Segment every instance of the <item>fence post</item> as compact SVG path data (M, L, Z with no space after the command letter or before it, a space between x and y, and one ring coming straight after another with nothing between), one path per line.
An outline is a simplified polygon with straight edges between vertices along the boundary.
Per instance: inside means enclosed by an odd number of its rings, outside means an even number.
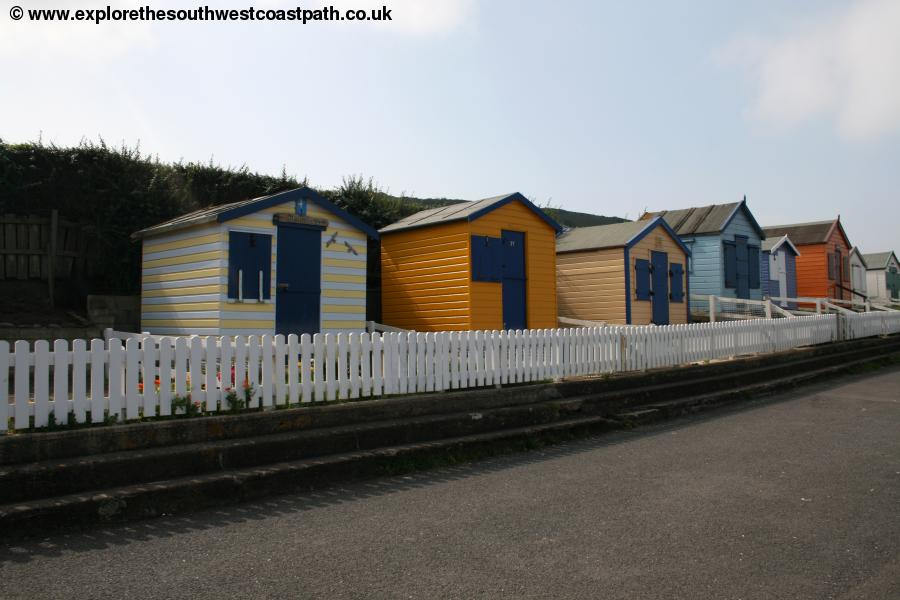
M772 303L771 299L767 299L765 306L765 315L767 319L771 319L772 317Z
M822 308L821 299L816 299L816 313L818 314L822 314Z
M713 295L709 295L709 316L711 324L716 322L717 302L717 298Z

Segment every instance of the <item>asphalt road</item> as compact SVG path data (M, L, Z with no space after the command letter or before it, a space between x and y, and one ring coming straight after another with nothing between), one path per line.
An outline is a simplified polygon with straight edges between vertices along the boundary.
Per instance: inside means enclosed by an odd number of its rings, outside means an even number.
M0 550L0 598L330 598L686 598L695 599L827 598L900 599L900 369L893 368L694 418L413 476L381 480L220 510L26 542Z

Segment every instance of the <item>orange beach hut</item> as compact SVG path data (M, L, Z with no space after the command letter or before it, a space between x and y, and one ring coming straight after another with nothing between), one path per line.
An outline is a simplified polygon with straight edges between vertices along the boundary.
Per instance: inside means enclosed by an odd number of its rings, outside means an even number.
M787 234L801 254L796 257L797 293L800 297L831 298L850 300L853 293L850 263L850 254L852 246L838 216L835 220L766 227L764 229L767 238L780 237Z
M562 227L520 193L514 193L471 202L463 202L419 212L381 229L382 319L386 325L419 331L476 330L550 328L557 326L556 269L556 236Z

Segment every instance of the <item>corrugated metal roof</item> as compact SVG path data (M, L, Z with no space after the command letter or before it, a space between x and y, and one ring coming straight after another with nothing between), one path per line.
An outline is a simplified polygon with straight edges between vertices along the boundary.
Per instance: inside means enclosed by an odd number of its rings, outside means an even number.
M519 200L557 231L562 229L554 220L519 193L513 193L496 196L470 202L461 202L441 207L423 210L402 219L379 230L380 233L387 233L463 220L471 220L512 200Z
M647 213L642 217L642 221L657 216L663 217L666 221L679 236L698 234L712 234L722 232L730 217L741 203L733 203L712 205L675 210L670 210Z
M647 221L633 221L613 224L575 228L566 232L557 239L557 253L585 250L591 250L626 246L629 241L650 225Z
M825 243L834 224L835 220L824 221L765 227L764 230L766 237L780 237L787 234L795 245L801 245Z
M862 255L869 269L886 269L889 263L890 257L894 254L892 250L887 252L873 253Z

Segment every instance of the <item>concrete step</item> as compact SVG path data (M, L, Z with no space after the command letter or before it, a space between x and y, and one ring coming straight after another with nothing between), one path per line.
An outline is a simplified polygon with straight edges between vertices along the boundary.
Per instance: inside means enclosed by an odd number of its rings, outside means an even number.
M531 449L536 444L558 441L615 429L618 425L613 421L599 417L565 420L554 423L418 443L283 462L253 468L235 469L192 477L184 477L144 484L124 486L91 493L75 494L0 506L0 536L14 538L57 529L135 520L241 502L279 493L317 488L334 482L384 475L392 475L421 469L423 465L451 464L503 452Z
M585 403L577 398L531 405L499 408L476 412L460 412L341 426L318 428L244 438L185 444L131 451L124 451L6 466L0 470L0 504L103 489L120 485L141 483L239 468L426 441L555 422L573 413L581 413Z
M806 382L842 374L872 363L897 363L900 351L875 357L868 355L784 377L762 381L747 386L657 403L618 413L612 418L599 414L590 414L591 399L565 399L560 407L545 414L557 417L550 422L517 426L509 419L502 428L429 440L408 440L404 443L376 446L377 436L372 438L373 447L245 467L240 465L264 439L252 444L224 442L217 452L211 449L204 453L209 457L227 456L228 444L242 449L233 465L221 465L216 471L183 476L172 476L156 481L122 485L0 505L0 536L32 535L52 529L146 518L166 513L182 512L238 502L271 494L314 488L338 481L389 474L466 460L500 452L527 449L537 444L557 441L695 412L788 389ZM441 417L411 419L405 423L409 436L426 435L429 421L439 422ZM475 423L494 418L488 410L478 416L467 415ZM335 435L333 429L304 432L327 437ZM494 409L498 418L489 428L503 422L502 409ZM144 469L154 462L153 456L141 459ZM377 431L381 424L372 424L370 431ZM353 434L359 436L361 429L357 427ZM73 474L78 468L73 460ZM52 468L44 474L52 476Z
M774 380L781 374L804 372L811 368L804 363L814 359L805 358L785 364L743 371L738 375L727 375L678 383L636 387L605 394L593 394L570 398L550 398L527 403L473 411L444 412L411 417L396 411L387 418L344 425L324 425L334 420L324 419L305 423L305 430L296 420L279 421L282 433L262 433L240 437L103 453L0 466L0 504L68 494L265 464L480 433L502 429L546 424L575 415L604 416L614 415L628 423L639 423L658 410L697 405L709 398L717 398L720 391L741 389L749 382ZM847 363L847 352L815 358L818 367ZM872 347L851 354L859 359L882 350ZM621 412L624 407L640 406L643 410ZM258 431L250 426L246 432Z

